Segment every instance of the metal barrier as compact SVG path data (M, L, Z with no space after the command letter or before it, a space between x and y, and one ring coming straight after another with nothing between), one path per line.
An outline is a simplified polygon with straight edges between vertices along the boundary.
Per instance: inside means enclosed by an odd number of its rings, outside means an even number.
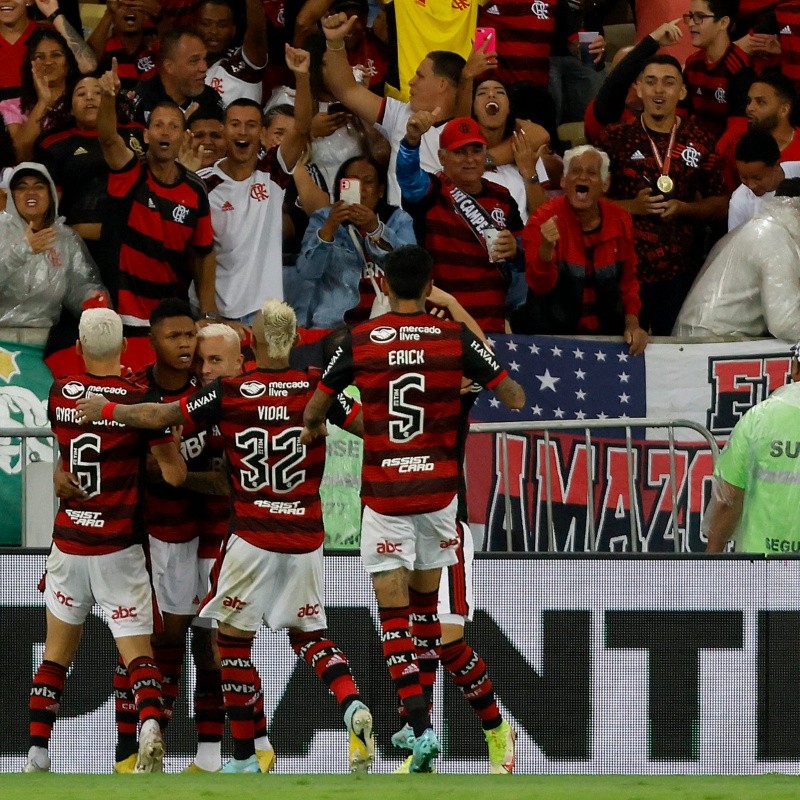
M556 551L556 539L553 518L552 481L550 457L550 435L554 432L583 430L588 455L592 452L592 429L624 429L625 433L628 474L628 488L631 499L635 496L632 428L666 428L669 448L670 484L672 509L678 508L675 459L675 428L690 429L701 435L708 445L715 464L719 453L718 445L709 430L700 424L690 420L673 419L629 418L624 420L618 419L569 421L552 421L509 423L473 423L470 427L470 433L488 433L500 435L501 456L505 503L507 551L512 551L514 517L511 504L508 451L508 433L543 432L543 438L548 456L545 461L546 505L547 512L548 552ZM586 498L590 548L592 552L596 552L596 534L593 486L594 482L593 459L587 456L587 494ZM636 514L630 513L630 542L632 552L638 552L638 534ZM677 513L672 513L672 527L675 552L680 552L680 542Z
M53 523L57 506L52 480L53 468L57 454L57 443L54 435L49 428L6 427L0 429L0 444L9 444L9 440L20 439L19 461L21 476L21 546L26 547L49 547L52 536ZM51 441L53 457L50 463L42 459L40 453L32 450L28 443L28 439L47 439Z

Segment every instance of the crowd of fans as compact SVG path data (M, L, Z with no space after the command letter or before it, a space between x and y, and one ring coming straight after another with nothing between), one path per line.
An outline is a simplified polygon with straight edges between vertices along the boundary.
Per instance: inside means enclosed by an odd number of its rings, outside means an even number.
M434 284L456 297L486 332L624 336L634 354L643 351L650 335L798 337L797 325L772 323L798 304L798 228L793 203L773 197L798 194L791 180L800 175L800 140L794 126L800 44L800 13L793 2L690 0L679 18L664 21L610 58L602 24L612 3L581 0L418 2L391 0L375 7L365 0L111 0L85 40L75 4L56 0L7 0L0 9L0 163L6 215L0 222L13 245L0 250L0 324L50 328L50 351L72 340L80 303L107 300L122 316L135 355L152 309L163 297L188 298L200 322L228 321L244 332L265 296L282 297L294 307L301 328L326 330L365 319L385 308L377 280L385 257L397 247L417 242L435 256ZM785 238L782 259L751 258L740 231L749 225L748 237ZM560 125L582 121L586 145L559 140ZM38 190L47 208L40 214L32 198ZM739 238L714 246L727 230Z

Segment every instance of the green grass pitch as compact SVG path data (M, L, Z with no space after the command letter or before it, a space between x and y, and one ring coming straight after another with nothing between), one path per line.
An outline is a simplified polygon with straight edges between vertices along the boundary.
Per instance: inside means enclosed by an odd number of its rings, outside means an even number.
M374 775L367 776L295 775L138 775L124 776L102 775L7 775L0 775L0 799L5 800L31 800L36 797L57 800L130 800L134 798L151 798L158 800L256 800L279 798L285 800L651 800L796 800L800 795L800 778L786 775L770 775L751 777L705 776L536 776L418 775L412 776Z

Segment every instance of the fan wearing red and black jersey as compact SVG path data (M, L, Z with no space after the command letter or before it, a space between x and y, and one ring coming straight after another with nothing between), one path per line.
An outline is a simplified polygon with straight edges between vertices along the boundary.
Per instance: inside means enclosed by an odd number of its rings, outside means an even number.
M200 425L218 425L231 474L232 520L215 588L199 615L217 620L224 698L234 742L234 758L222 768L226 772L255 772L260 770L254 746L253 709L257 683L250 655L253 637L263 621L272 629L292 628L292 643L298 655L313 662L315 669L339 700L350 736L350 765L352 771L365 771L373 760L372 716L361 700L344 655L330 641L319 642L319 634L327 628L323 594L322 548L324 533L319 489L325 462L325 443L320 440L307 445L300 441L304 409L316 385L307 373L289 367L288 355L296 339L296 317L288 304L269 299L252 324L257 369L241 375L215 381L187 399L162 405L148 403L134 408L91 398L81 402L81 411L88 418L111 418L140 427L156 428L189 420ZM332 421L361 435L359 406L342 394L327 416Z
M379 607L385 659L415 736L410 772L429 772L440 747L431 723L409 627L409 590L432 598L426 637L438 651L441 629L435 609L441 569L455 563L459 541L455 533L459 465L457 447L462 376L494 390L501 401L511 408L521 408L525 401L523 389L510 378L476 336L459 323L432 318L425 313L425 300L431 289L432 258L426 250L415 246L399 248L387 257L382 287L389 299L392 311L344 333L304 414L305 429L301 441L312 442L325 433L324 419L336 393L352 383L359 387L363 406L365 447L362 480L363 513L361 550L364 567L371 575Z
M160 728L161 706L160 673L153 659L150 638L153 628L152 596L142 543L144 538L140 488L148 442L166 481L176 486L184 480L187 470L170 435L144 436L134 429L107 419L85 424L76 409L76 401L101 391L123 405L147 399L146 391L120 376L120 354L123 346L122 321L110 308L85 310L80 320L77 353L84 358L86 374L54 382L47 410L65 468L74 476L85 494L79 499L62 500L55 520L52 549L48 557L45 590L47 625L44 659L34 677L30 701L30 749L24 772L49 771L48 745L66 675L77 650L84 621L95 602L103 608L121 656L130 674L141 730L135 771L148 772L160 769L163 750Z

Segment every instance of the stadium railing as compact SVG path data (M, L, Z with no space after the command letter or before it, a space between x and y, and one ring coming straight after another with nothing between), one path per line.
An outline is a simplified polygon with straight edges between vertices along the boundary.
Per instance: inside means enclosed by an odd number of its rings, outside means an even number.
M666 429L666 439L669 450L670 491L673 510L679 508L676 474L676 429L689 429L700 435L708 445L714 464L719 454L719 448L714 437L706 427L691 420L656 418L630 418L623 420L619 419L506 423L472 423L469 433L478 434L482 433L497 435L500 441L500 468L502 472L505 509L507 551L513 551L514 520L516 516L512 513L511 484L509 472L508 434L541 433L546 452L550 453L551 434L583 430L587 454L592 452L592 432L599 429L623 431L626 449L628 488L631 499L641 492L641 485L636 485L634 463L634 429ZM593 458L586 458L586 503L590 551L596 552L596 532ZM548 536L548 552L556 552L556 535L553 517L553 480L550 457L544 459L545 474L546 520ZM631 552L638 552L641 533L639 518L636 514L629 514ZM677 513L673 513L671 521L675 553L681 553L681 541Z

